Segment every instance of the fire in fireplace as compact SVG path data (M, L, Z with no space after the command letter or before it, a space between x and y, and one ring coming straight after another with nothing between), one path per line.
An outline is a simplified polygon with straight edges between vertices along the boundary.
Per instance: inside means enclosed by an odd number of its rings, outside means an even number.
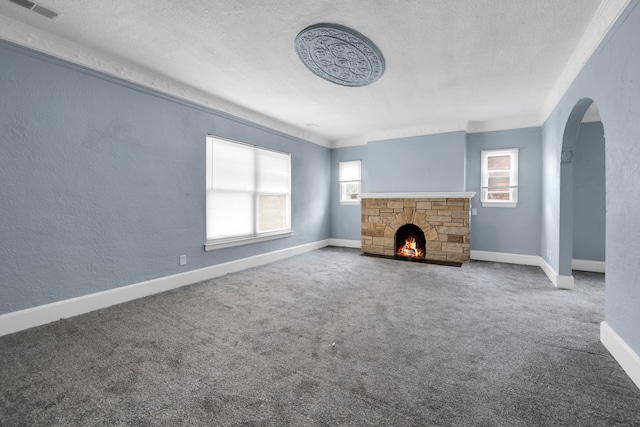
M426 239L422 230L417 226L413 224L406 224L397 229L395 240L395 245L396 255L399 256L409 258L425 259L426 245Z

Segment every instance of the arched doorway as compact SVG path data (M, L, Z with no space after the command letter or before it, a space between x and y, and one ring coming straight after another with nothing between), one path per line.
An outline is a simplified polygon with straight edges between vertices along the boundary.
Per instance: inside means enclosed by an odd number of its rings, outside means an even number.
M590 98L582 98L574 107L567 121L563 137L560 171L560 211L559 234L559 270L558 287L573 289L573 267L574 253L579 254L578 260L582 263L576 268L595 272L592 265L604 265L604 217L605 213L604 172L605 163L604 154L604 137L597 107ZM587 132L593 133L589 144L600 144L603 146L588 147L584 141ZM601 258L589 264L579 258ZM586 122L599 123L599 127L595 125L587 126ZM589 253L583 245L591 245ZM574 251L574 242L578 245ZM591 171L584 171L588 166Z

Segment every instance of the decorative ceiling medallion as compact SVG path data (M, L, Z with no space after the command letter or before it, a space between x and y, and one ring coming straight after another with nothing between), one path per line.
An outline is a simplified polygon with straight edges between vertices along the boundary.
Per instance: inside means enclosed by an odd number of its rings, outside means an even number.
M315 74L331 82L345 86L363 86L373 83L381 77L385 69L385 63L381 52L373 42L363 35L349 28L335 24L316 24L306 28L297 35L295 41L295 49L302 62Z

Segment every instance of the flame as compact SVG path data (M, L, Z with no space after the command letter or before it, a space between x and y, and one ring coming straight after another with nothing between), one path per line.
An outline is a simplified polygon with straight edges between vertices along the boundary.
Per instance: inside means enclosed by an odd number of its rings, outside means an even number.
M404 245L400 247L397 251L397 255L401 256L419 258L424 258L424 251L418 247L415 237L412 236L406 239Z

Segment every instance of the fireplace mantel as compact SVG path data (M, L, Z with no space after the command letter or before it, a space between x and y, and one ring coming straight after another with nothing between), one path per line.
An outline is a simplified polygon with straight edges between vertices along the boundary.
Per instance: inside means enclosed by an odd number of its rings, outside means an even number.
M386 198L384 199L393 198L463 198L467 198L469 199L475 196L476 192L414 192L416 193L410 192L412 193L362 193L360 198Z

